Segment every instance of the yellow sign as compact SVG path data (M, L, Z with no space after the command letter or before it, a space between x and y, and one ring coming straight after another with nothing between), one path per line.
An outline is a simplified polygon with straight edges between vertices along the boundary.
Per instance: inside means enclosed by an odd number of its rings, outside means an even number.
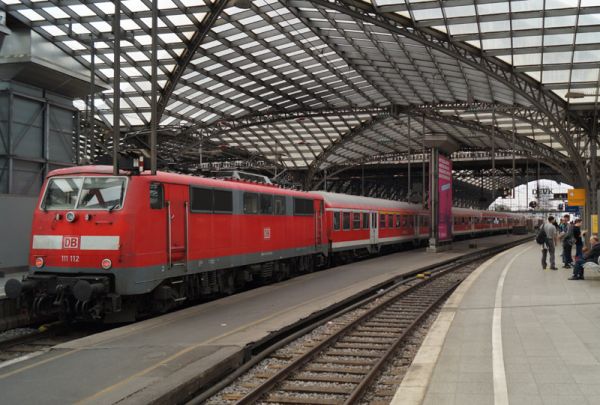
M585 206L586 198L586 196L585 189L569 189L567 193L568 205L571 206Z
M592 234L598 234L598 215L594 215L596 214L592 215L591 216L591 224Z

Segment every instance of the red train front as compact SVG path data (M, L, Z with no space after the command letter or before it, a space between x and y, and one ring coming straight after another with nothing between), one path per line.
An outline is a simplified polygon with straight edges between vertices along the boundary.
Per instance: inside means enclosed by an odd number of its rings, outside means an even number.
M113 176L111 167L91 166L57 170L49 174L33 220L29 276L22 282L13 279L6 284L7 295L30 303L34 312L59 310L72 315L112 321L129 320L140 314L164 311L182 301L218 293L231 293L248 282L277 280L297 272L307 271L317 264L323 264L327 249L322 221L323 203L321 196L266 185L195 177L167 173Z

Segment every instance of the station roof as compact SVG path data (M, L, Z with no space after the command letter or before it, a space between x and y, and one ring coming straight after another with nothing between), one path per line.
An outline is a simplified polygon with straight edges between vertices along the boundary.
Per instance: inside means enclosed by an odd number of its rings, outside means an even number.
M158 0L158 75L162 157L197 156L199 147L244 151L246 157L273 162L288 168L310 168L313 172L348 162L365 162L392 154L422 150L422 135L439 132L450 134L465 150L521 150L559 170L570 170L574 160L589 155L589 144L582 135L590 131L589 116L595 118L600 77L600 0L529 0L525 1L419 0ZM90 67L93 42L97 78L111 86L114 55L112 20L115 8L113 2L82 0L1 0L9 15L35 30L85 66ZM122 0L121 125L136 137L150 124L151 0ZM112 121L113 90L108 90L96 96L97 118L110 128ZM84 111L83 100L76 104Z

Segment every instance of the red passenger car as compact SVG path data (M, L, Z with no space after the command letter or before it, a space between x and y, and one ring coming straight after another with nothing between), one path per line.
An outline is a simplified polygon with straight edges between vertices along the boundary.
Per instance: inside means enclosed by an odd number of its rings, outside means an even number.
M4 288L8 296L28 305L33 312L59 311L69 316L116 321L132 320L140 314L164 311L184 301L217 294L229 294L251 282L278 280L327 265L334 258L348 259L378 252L384 247L407 243L418 244L429 237L430 212L416 205L395 201L322 192L301 192L253 182L217 179L159 172L155 175L123 171L116 177L109 166L83 166L52 171L46 180L33 218L29 275L21 281L9 280ZM455 208L453 226L455 235L474 235L508 230L523 221L522 216Z

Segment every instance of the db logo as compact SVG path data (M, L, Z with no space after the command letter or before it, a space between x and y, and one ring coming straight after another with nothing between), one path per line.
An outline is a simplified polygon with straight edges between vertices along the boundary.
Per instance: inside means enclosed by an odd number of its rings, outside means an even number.
M64 236L63 239L63 248L66 249L78 249L79 247L79 237L75 236Z

